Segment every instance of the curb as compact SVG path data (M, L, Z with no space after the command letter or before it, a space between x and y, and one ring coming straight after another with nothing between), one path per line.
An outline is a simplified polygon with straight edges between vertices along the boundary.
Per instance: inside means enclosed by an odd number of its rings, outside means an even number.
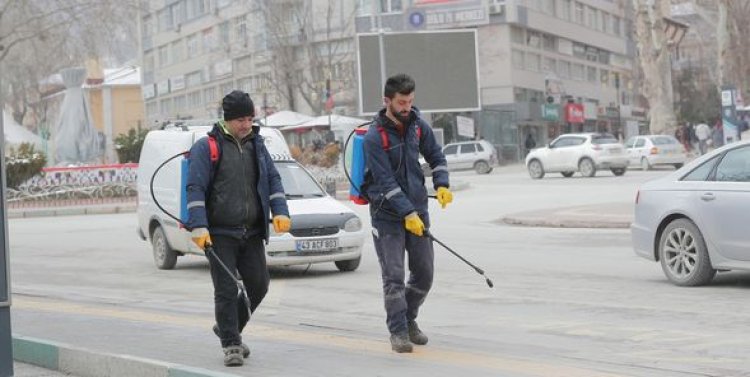
M629 229L631 223L628 221L600 221L560 219L561 220L519 218L513 217L504 217L496 221L496 222L508 225L530 227L563 228L583 228L606 229Z
M14 360L48 369L76 375L83 377L124 377L137 375L143 377L236 377L237 375L213 371L127 355L100 353L59 343L23 336L13 336L12 344Z
M8 218L24 218L41 217L64 216L84 215L105 214L131 213L136 211L136 203L128 204L96 206L63 207L57 208L33 208L18 210L8 209Z

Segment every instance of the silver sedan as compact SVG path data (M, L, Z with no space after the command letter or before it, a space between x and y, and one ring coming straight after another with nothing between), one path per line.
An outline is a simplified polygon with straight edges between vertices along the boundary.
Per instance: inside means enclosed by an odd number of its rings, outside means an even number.
M718 270L750 270L750 140L725 146L697 159L680 169L664 177L644 184L636 195L635 217L631 230L633 244L636 254L651 260L659 261L667 278L676 285L695 286L709 283Z

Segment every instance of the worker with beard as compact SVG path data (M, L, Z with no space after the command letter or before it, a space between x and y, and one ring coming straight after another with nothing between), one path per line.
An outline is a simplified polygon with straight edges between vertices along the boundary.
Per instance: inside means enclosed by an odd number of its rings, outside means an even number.
M428 199L424 176L419 161L421 153L432 168L433 182L438 201L443 208L452 201L446 159L430 127L413 105L415 94L415 82L409 75L399 74L387 79L384 89L384 108L378 113L366 134L364 144L366 171L362 191L369 200L374 242L381 268L387 325L390 335L391 348L397 353L412 352L413 344L424 345L429 340L418 326L416 320L420 307L424 302L433 282L434 258L432 240L423 234L429 226ZM409 279L405 284L405 257L408 252Z

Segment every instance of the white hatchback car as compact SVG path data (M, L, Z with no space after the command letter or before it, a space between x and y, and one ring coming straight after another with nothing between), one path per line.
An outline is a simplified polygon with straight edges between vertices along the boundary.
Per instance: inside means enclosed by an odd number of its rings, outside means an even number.
M667 278L676 285L695 286L709 283L718 270L750 270L750 235L748 228L750 221L750 141L743 141L722 147L691 162L682 168L659 179L648 182L641 186L636 197L635 217L631 227L633 246L636 254L653 261L659 261Z
M628 157L630 166L639 166L644 170L649 170L656 165L671 165L678 169L682 167L687 160L687 156L684 148L677 139L672 136L666 135L641 135L629 138L624 144Z
M552 141L548 146L532 150L527 156L525 161L530 175L533 179L542 179L546 173L559 172L565 177L570 177L578 170L584 177L593 177L599 169L610 169L615 176L620 176L625 173L628 161L623 147L613 135L604 133L584 133L580 134L564 134Z
M473 169L479 174L489 174L497 164L498 160L496 155L495 148L488 142L484 140L460 142L446 144L443 150L450 171L459 170L468 170Z

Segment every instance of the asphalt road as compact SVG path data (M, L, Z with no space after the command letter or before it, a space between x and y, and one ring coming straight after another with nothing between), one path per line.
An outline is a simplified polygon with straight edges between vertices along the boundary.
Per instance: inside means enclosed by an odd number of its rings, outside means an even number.
M596 179L552 177L534 182L519 168L506 168L481 177L471 173L455 173L455 178L470 182L470 188L455 193L455 202L445 210L432 207L434 235L485 270L496 286L490 290L479 275L436 245L436 281L418 320L430 339L430 343L409 356L391 353L385 328L379 267L370 238L366 241L362 266L354 273L339 273L333 263L273 270L270 292L243 335L254 353L244 367L228 370L222 366L219 343L210 330L213 321L212 290L205 258L194 256L182 257L173 271L160 271L153 266L149 245L135 236L136 214L20 219L10 220L13 333L111 353L121 353L243 375L288 376L630 376L750 376L750 337L746 336L750 273L720 274L711 286L691 289L672 286L665 279L658 265L633 255L628 230L558 229L501 226L497 220L514 212L588 204L633 202L638 185L665 172L630 171L622 178L603 172ZM354 207L366 219L366 207Z

